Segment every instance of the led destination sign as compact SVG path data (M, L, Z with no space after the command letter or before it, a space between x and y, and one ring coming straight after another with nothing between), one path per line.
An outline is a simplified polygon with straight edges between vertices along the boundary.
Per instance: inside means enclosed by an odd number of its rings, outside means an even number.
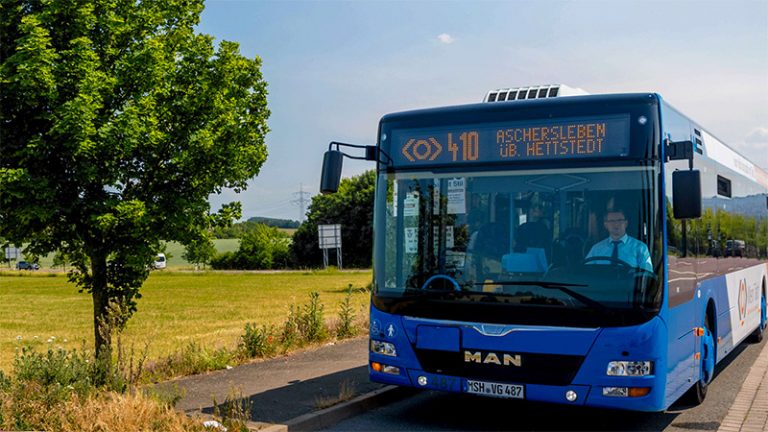
M392 135L392 157L396 165L407 166L466 163L471 162L496 162L534 160L554 160L615 157L626 156L629 152L629 116L617 116L594 118L562 119L557 120L465 125L447 128L394 130Z

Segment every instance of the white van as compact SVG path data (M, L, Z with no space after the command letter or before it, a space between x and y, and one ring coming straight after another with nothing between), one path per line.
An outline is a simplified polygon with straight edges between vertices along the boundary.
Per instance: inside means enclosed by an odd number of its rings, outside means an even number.
M154 268L157 269L165 269L166 267L166 258L164 253L158 253L156 257L154 263Z

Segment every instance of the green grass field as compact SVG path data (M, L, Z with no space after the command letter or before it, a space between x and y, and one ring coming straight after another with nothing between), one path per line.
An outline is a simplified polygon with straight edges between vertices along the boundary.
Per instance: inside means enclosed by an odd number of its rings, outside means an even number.
M167 242L166 245L167 264L169 268L176 269L193 269L192 265L182 258L185 249L180 243L174 242ZM240 239L213 239L214 245L218 253L233 252L239 248ZM53 269L53 261L54 253L40 258L39 264L42 270L63 270L61 267ZM0 269L8 268L9 264L0 265ZM20 257L19 260L24 259Z
M371 272L297 272L271 273L175 272L163 271L152 273L141 291L143 296L138 302L138 311L129 322L123 339L140 350L149 342L149 359L157 359L175 352L190 342L196 342L207 348L235 348L247 322L278 325L284 323L290 304L307 304L311 291L317 291L324 306L326 321L336 320L340 303L344 298L348 285L365 288L371 280ZM24 343L44 349L51 337L55 337L54 345L78 349L83 343L91 351L93 346L92 304L90 295L78 292L63 273L25 272L0 272L0 370L10 371L16 350ZM357 291L352 298L356 314L366 318L369 293Z

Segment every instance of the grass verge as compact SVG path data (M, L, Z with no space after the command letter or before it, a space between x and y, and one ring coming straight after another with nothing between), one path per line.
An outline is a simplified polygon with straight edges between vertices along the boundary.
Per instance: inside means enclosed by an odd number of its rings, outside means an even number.
M351 272L320 271L303 273L232 273L204 272L192 273L158 272L152 274L142 289L137 312L130 320L122 338L126 348L147 346L148 365L176 356L185 351L198 351L203 364L192 368L209 370L207 363L226 363L229 359L222 353L235 351L246 323L255 323L268 327L281 327L289 316L291 305L302 304L316 291L325 307L325 316L331 321L339 314L347 297L348 286L366 287L371 279L371 271ZM24 345L44 349L50 346L68 349L93 346L92 305L90 295L78 293L63 274L26 273L21 277L10 274L0 274L0 370L9 370L16 354ZM354 290L349 302L359 317L367 317L369 294L363 290Z

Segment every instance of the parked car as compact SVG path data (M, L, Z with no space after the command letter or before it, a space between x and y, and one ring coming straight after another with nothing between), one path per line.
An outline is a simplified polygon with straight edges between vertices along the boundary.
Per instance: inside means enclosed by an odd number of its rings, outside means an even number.
M725 256L727 257L731 256L732 257L742 257L745 255L745 251L746 245L744 240L727 240L726 245Z
M166 257L163 253L159 253L156 257L154 263L154 269L165 269L166 267L167 262L166 261Z
M39 265L36 263L29 262L25 261L18 261L16 264L16 269L19 270L39 270Z

